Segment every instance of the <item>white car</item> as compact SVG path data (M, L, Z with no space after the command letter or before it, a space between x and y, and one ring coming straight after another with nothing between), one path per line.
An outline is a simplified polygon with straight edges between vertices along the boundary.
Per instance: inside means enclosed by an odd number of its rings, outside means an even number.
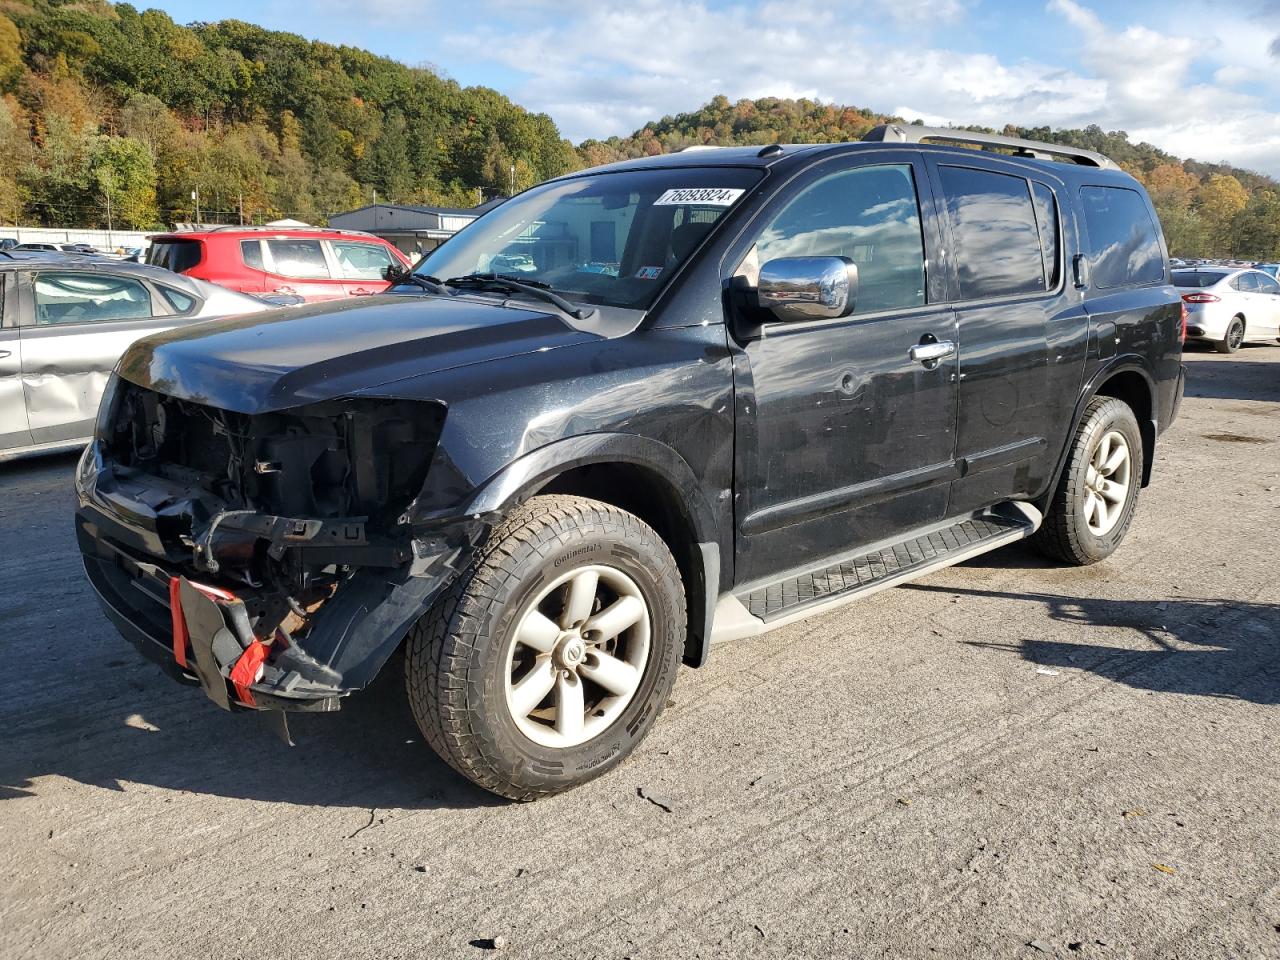
M1212 342L1221 353L1234 353L1245 342L1272 343L1280 338L1280 282L1266 273L1255 269L1201 267L1172 271L1173 282L1180 290L1187 312L1187 339Z
M137 338L210 318L255 313L279 305L158 268L92 256L15 250L0 252L0 462L25 455L64 450L85 444L91 436L103 390L121 355Z

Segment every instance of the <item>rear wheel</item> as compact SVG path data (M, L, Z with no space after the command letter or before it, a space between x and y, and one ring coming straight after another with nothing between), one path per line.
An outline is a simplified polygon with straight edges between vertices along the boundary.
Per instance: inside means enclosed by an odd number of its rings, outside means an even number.
M1243 317L1237 316L1230 321L1224 338L1216 343L1216 348L1220 353L1227 354L1235 353L1243 343L1245 332L1245 322Z
M1143 450L1138 423L1130 407L1119 399L1098 396L1089 403L1075 437L1064 473L1041 526L1031 541L1047 556L1074 565L1087 565L1106 558L1119 546L1131 523L1143 472Z
M407 691L416 720L432 747L452 767L485 789L512 799L527 800L559 792L598 776L620 763L645 735L667 700L679 667L685 630L684 592L678 569L667 546L652 529L630 513L584 497L534 497L498 527L450 591L417 625L409 641Z

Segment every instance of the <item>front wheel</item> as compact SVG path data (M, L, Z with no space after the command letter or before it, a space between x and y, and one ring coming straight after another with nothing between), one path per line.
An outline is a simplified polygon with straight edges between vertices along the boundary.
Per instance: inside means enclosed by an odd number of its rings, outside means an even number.
M1131 523L1143 474L1143 450L1139 425L1130 407L1118 398L1096 397L1087 406L1070 451L1066 467L1039 531L1031 538L1035 546L1051 558L1075 565L1088 565L1106 558L1119 546Z
M415 627L408 644L407 692L417 723L434 750L456 770L486 789L510 799L528 800L556 793L590 780L619 764L645 735L666 703L680 663L685 631L685 598L679 571L666 543L642 520L613 506L577 496L534 496L496 528L451 589Z
M1232 354L1239 350L1243 342L1245 333L1245 323L1242 317L1236 315L1230 322L1223 340L1217 342L1215 346L1219 353Z

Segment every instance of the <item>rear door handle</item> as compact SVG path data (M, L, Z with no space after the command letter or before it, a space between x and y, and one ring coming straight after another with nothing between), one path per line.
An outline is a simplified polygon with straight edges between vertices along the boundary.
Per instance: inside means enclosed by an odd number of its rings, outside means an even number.
M12 355L11 351L7 350L0 350L0 359L7 358Z
M952 341L938 341L930 343L922 343L912 346L909 351L909 358L930 367L938 361L956 353L956 344Z
M358 288L349 291L351 295L359 296L363 296L372 295L372 291L364 288Z

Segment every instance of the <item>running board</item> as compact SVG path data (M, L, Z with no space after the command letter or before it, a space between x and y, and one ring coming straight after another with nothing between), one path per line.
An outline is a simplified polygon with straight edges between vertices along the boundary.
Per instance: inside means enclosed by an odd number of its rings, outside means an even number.
M952 565L1031 535L1041 524L1042 514L1029 504L1010 502L978 515L962 518L915 534L905 540L868 549L771 582L750 585L737 592L722 595L716 608L711 640L712 644L759 634L833 608Z

